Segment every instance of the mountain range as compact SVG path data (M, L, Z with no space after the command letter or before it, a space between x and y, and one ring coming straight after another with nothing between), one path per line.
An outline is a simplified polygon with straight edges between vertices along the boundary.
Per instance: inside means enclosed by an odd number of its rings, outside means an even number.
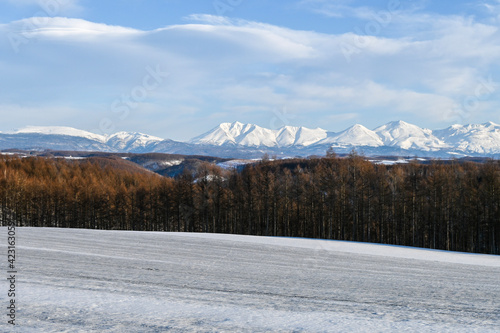
M394 121L371 130L359 124L353 126L340 132L332 132L319 128L313 129L302 127L287 126L277 129L270 129L251 124L244 124L239 122L223 123L209 131L186 142L175 141L135 132L120 132L110 135L101 135L68 127L49 127L31 126L12 132L0 132L0 149L88 151L146 153L154 152L191 155L206 155L233 158L259 158L265 153L279 157L322 155L331 147L336 153L345 154L354 150L367 156L378 156L385 155L447 158L471 156L500 157L500 125L490 122L482 124L454 125L444 129L436 130L425 129L403 121Z

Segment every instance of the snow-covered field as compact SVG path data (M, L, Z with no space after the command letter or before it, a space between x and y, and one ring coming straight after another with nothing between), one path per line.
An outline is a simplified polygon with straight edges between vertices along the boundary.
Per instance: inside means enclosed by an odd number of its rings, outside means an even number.
M339 332L500 332L500 257L367 244L316 240L225 235L55 229L17 228L18 295L16 300L18 307L16 332ZM0 247L4 256L1 267L6 275L7 244L5 240ZM2 278L0 296L5 310L7 282ZM2 315L0 331L10 332L6 315ZM0 228L1 233L7 237L7 228Z

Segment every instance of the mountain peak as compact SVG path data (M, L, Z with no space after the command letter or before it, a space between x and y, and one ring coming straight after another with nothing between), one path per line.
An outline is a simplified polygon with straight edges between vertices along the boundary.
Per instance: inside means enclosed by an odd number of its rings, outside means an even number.
M238 121L235 121L229 124L233 127L237 126L236 127L242 126L240 127L245 126L245 124Z
M122 132L124 131L115 133L107 138L106 144L107 144L115 149L125 151L139 151L153 145L164 141L164 139L157 137L145 134L138 132Z
M500 128L500 125L495 123L491 121L489 121L483 124L482 125L486 127L496 127Z
M220 124L219 125L218 127L222 129L228 130L234 128L241 128L245 126L246 125L238 121L236 121L231 123L229 122L224 122Z
M163 141L164 139L150 135L138 132L128 132L122 131L113 134L107 137L107 142L111 141L112 140L125 140L129 141L134 140L149 141L153 142L154 141Z
M433 151L448 147L446 143L434 136L431 130L421 128L417 126L400 120L400 121L391 122L375 129L375 131L383 140L384 144L388 146L399 147L406 150L413 149L427 151Z
M386 128L402 128L415 127L419 127L417 126L401 120L396 120L398 121L392 121L382 126L386 126Z
M360 124L355 124L348 129L353 130L367 130L369 129L364 126Z
M323 143L327 143L337 147L357 146L374 147L382 146L383 142L379 136L375 132L370 130L364 126L359 124L356 124L352 126L341 132L336 134L330 135L330 137L320 142Z

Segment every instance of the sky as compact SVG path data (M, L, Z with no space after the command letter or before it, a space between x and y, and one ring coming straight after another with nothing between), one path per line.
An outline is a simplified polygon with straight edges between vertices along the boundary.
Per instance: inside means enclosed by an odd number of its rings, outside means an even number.
M500 0L462 1L436 0L141 0L95 1L91 0L0 0L0 131L7 132L27 126L69 126L105 135L120 131L139 132L176 140L188 140L224 122L240 121L274 129L287 125L339 131L358 123L371 129L394 120L402 120L425 128L438 129L455 124L500 122Z

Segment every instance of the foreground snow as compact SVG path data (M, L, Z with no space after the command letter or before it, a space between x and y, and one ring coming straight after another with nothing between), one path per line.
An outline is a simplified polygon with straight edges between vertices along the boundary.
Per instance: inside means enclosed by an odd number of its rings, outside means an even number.
M265 332L305 331L310 332L375 332L398 331L427 332L497 332L500 325L500 257L367 244L316 240L225 235L53 229L19 228L17 235L17 248L19 303L16 332ZM8 330L5 317L0 324L0 331ZM1 251L6 254L6 244L1 244ZM0 228L5 236L7 228Z

